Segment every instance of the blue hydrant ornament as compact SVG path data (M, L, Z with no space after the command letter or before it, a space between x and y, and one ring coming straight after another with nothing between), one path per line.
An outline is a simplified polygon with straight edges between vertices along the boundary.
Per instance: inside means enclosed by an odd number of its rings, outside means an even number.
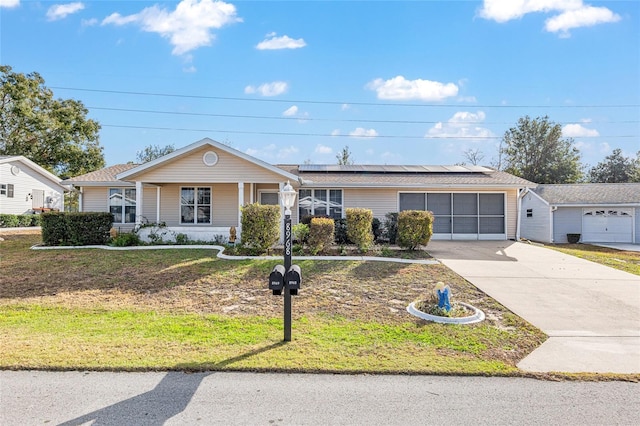
M450 301L450 294L451 292L449 286L444 284L443 282L438 282L436 285L436 292L438 299L438 308L446 310L444 311L449 312L451 308Z

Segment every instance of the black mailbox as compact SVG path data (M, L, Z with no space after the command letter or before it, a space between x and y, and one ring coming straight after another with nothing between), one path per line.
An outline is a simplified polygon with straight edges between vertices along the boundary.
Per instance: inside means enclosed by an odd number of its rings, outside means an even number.
M300 290L301 282L301 268L297 265L292 265L287 272L285 276L285 284L290 291L292 295L296 295L299 288Z
M274 295L280 295L282 291L284 285L285 279L285 269L283 265L276 265L273 270L270 274L269 279L269 287L273 292Z

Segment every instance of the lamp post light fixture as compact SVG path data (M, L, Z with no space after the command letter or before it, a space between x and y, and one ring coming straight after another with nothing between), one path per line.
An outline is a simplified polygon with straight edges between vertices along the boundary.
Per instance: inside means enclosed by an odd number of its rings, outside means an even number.
M297 193L288 181L279 192L280 200L285 213L284 224L284 269L285 273L283 282L284 298L284 341L291 341L291 331L292 315L291 300L292 290L296 294L300 284L300 272L299 268L292 268L292 238L291 209L294 205ZM297 281L294 276L297 272Z

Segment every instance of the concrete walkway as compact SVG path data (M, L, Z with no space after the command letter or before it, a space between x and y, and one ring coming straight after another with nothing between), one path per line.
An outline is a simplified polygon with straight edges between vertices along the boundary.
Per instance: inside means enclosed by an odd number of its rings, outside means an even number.
M517 365L521 369L534 372L551 372L640 373L640 277L535 245L510 241L482 242L431 241L427 248L431 255L518 315L543 331L550 337L547 341Z

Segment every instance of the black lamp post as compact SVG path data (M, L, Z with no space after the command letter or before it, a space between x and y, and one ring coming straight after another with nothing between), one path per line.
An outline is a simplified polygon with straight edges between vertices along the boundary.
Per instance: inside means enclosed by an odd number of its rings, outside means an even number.
M290 271L292 264L292 238L291 209L295 202L296 192L288 181L279 193L281 203L285 211L284 226L284 271ZM291 325L292 321L291 294L291 290L285 278L284 289L284 341L291 341Z

